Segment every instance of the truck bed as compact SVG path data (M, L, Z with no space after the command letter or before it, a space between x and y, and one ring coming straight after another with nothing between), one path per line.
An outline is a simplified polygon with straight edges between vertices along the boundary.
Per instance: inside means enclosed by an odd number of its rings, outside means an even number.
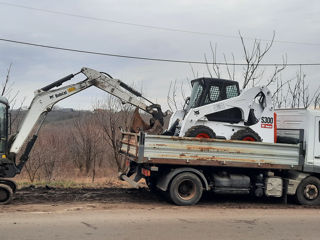
M300 144L287 144L256 142L236 141L212 139L205 139L185 137L177 137L157 135L149 135L142 132L138 134L134 133L123 132L121 142L120 152L129 157L131 161L143 164L157 165L161 164L174 165L207 166L234 167L259 168L270 169L289 169L302 170L303 155L301 155Z

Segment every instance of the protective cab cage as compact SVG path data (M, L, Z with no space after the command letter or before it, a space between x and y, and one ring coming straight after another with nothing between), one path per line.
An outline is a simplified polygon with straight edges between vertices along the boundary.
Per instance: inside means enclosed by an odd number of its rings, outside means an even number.
M228 80L216 78L199 78L191 81L192 89L193 93L190 95L195 95L195 99L190 107L193 108L198 107L212 103L217 102L234 97L239 96L240 92L239 85L237 81ZM198 83L198 87L194 85Z

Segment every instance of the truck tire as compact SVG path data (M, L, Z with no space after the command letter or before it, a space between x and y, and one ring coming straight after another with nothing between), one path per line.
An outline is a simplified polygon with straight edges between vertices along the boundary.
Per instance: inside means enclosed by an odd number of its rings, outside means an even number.
M189 129L185 134L185 137L189 137L204 138L215 138L216 136L216 135L213 131L213 130L208 127L200 125L196 126L194 126Z
M203 189L203 187L201 181L198 176L192 173L188 172L184 172L179 174L175 176L170 185L169 190L169 198L177 205L183 206L192 205L196 204L200 199L202 195Z
M258 142L262 142L262 140L261 138L256 132L249 128L245 129L243 129L236 132L231 136L231 140L251 141Z
M311 206L320 204L320 180L315 177L312 176L305 178L299 185L296 192L296 198L298 202L302 205L309 205Z
M0 205L8 204L12 201L13 193L12 189L8 185L4 184L0 184Z

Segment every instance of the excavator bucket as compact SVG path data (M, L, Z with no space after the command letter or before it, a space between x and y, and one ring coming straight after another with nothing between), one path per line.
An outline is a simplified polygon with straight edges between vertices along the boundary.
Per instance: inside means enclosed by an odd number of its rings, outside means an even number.
M145 122L144 121L139 113L139 108L136 108L133 114L133 117L130 129L131 132L138 133L140 131L145 131L150 128L150 125Z
M150 123L151 123L150 125L148 124L144 121L139 113L139 108L136 108L134 112L132 121L130 129L131 132L138 133L139 131L143 131L148 133L151 134L159 135L160 134L163 132L163 125L158 121L160 120L152 119L151 119Z

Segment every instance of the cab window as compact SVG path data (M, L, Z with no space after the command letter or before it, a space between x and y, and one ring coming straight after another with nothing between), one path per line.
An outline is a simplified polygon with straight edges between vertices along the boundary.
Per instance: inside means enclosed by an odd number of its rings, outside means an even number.
M212 85L214 86L210 86L210 88L207 97L206 95L205 104L212 103L219 101L221 97L221 92L219 87Z
M239 91L238 90L237 85L230 85L226 86L226 98L228 99L233 97L237 97L239 95Z

